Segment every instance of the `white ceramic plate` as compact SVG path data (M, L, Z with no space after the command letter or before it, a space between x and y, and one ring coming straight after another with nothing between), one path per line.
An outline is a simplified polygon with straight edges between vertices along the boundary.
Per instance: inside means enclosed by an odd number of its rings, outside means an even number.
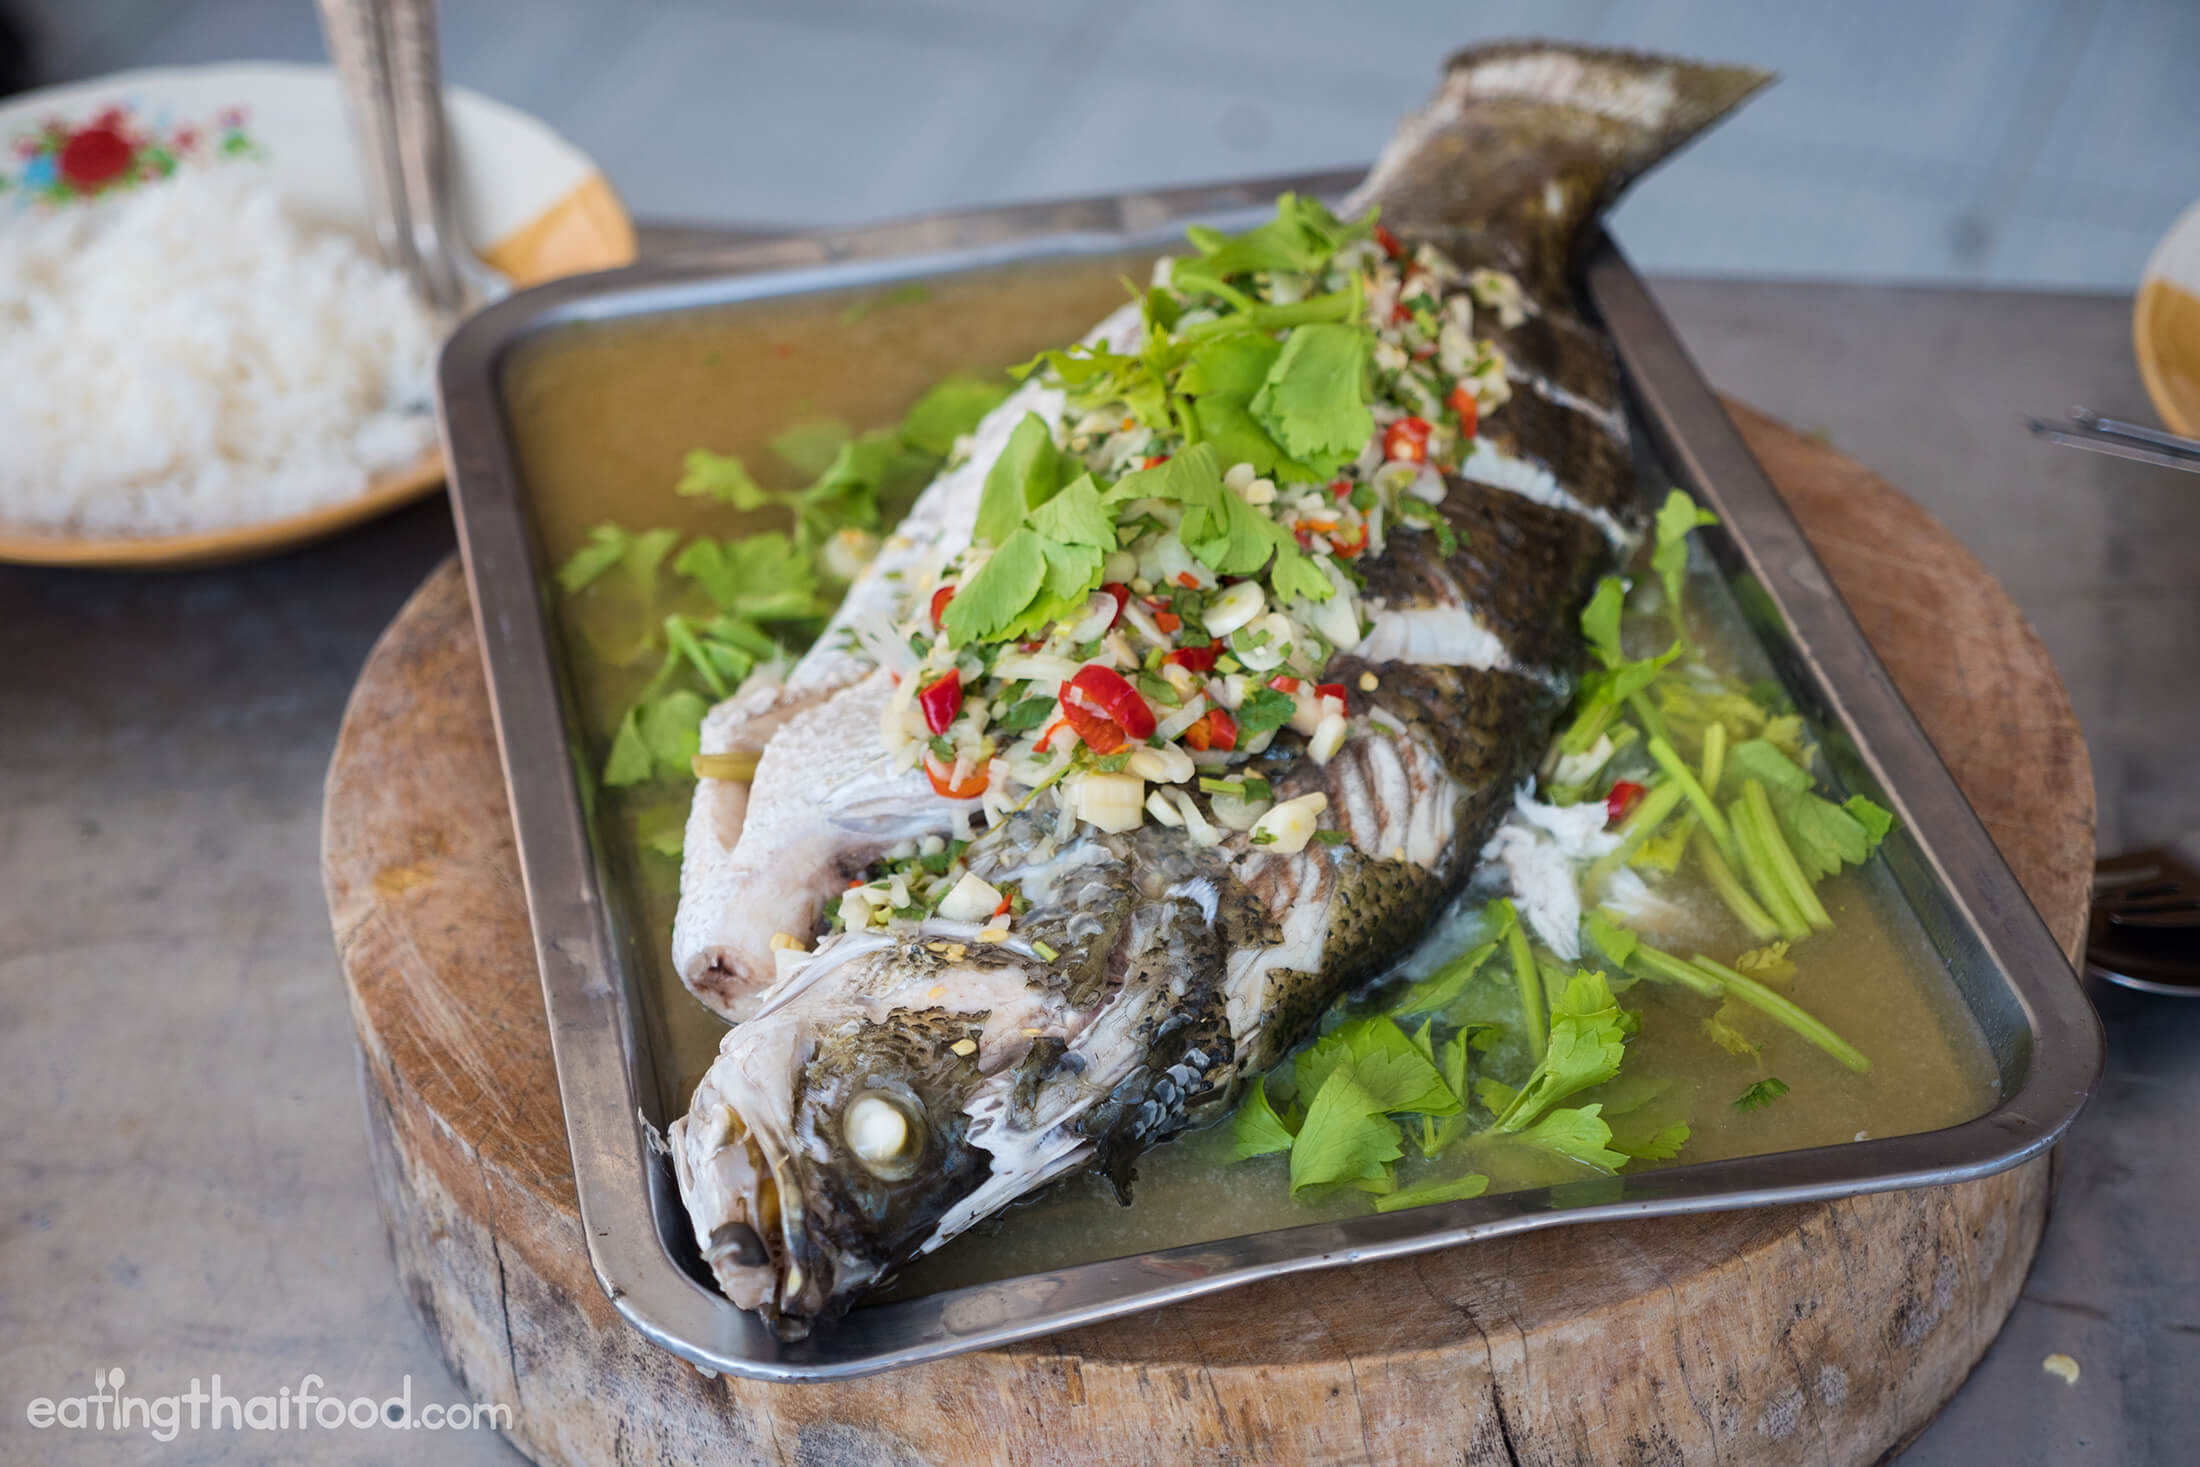
M29 210L73 207L89 192L135 186L180 165L260 168L299 217L318 226L345 229L372 251L369 207L334 72L327 67L250 63L130 72L17 96L0 107L0 230ZM634 235L624 210L593 162L538 120L476 94L454 88L448 104L462 229L478 253L517 285L614 266L632 259ZM354 499L293 516L211 532L138 538L78 537L0 525L0 561L111 567L178 566L247 558L317 538L421 497L442 483L442 461L434 451L406 470L380 475Z

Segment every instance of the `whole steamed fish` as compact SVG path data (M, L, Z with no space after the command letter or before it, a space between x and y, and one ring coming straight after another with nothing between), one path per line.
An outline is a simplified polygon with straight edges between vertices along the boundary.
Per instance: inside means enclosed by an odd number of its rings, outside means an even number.
M1760 72L1523 42L1462 52L1341 214L1287 195L1273 221L1235 239L1194 230L1197 251L1158 268L1153 288L1045 366L988 418L855 585L828 631L783 680L752 682L706 718L704 754L756 757L752 783L702 779L689 821L674 950L683 981L735 1025L668 1140L698 1245L726 1294L792 1332L846 1306L896 1268L1073 1169L1098 1167L1126 1189L1135 1156L1201 1117L1299 1040L1335 995L1384 969L1438 918L1544 749L1579 662L1578 614L1639 525L1618 375L1605 340L1575 307L1570 272L1587 227L1627 183L1762 85Z

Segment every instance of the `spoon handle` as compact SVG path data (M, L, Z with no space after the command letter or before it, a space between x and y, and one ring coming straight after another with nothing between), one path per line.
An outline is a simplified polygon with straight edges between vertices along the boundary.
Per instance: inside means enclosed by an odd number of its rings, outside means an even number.
M316 0L327 48L341 83L349 119L365 175L376 240L385 262L411 276L417 288L425 288L407 206L407 189L401 162L397 117L392 102L392 74L384 10L378 0Z
M421 263L423 284L430 303L448 317L455 317L467 304L467 286L460 257L466 248L457 224L451 158L443 101L435 0L383 0L390 30L394 96L400 161L410 204L409 221L414 251Z

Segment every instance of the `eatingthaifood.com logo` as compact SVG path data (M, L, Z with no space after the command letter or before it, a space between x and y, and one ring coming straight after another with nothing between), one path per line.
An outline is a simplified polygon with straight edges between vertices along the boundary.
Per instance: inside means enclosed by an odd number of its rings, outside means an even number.
M127 1374L120 1367L95 1371L92 1393L58 1398L41 1396L26 1403L26 1419L33 1428L120 1432L143 1430L162 1443L172 1441L183 1431L433 1430L510 1429L513 1418L509 1405L482 1405L466 1402L413 1405L411 1375L404 1375L399 1393L384 1398L331 1392L322 1376L310 1373L270 1394L240 1395L229 1393L219 1372L203 1388L200 1377L192 1377L183 1392L154 1396L126 1393Z

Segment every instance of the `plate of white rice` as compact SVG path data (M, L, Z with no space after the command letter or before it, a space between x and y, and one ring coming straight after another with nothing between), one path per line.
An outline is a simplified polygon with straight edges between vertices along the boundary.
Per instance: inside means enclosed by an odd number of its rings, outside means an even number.
M336 79L328 68L247 64L138 72L23 95L0 107L0 464L0 561L97 566L185 565L244 558L317 538L431 492L442 480L433 407L434 358L448 329L377 256ZM633 255L631 225L592 162L538 121L474 94L454 90L449 105L462 228L478 253L516 285L624 263Z

